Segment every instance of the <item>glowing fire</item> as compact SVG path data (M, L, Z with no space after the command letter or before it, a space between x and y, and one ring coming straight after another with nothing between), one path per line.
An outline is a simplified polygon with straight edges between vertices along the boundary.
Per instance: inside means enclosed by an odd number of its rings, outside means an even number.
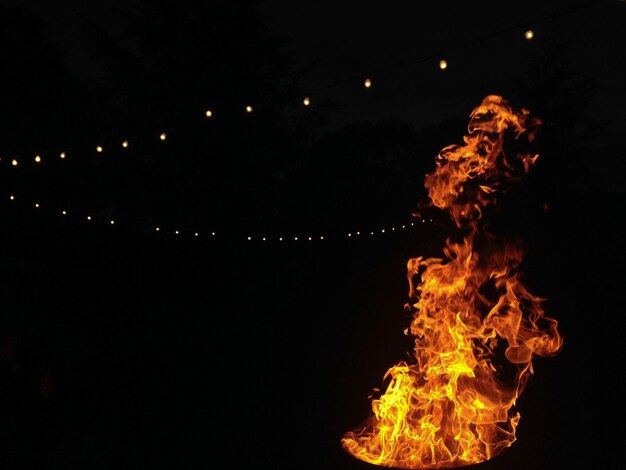
M473 464L492 458L515 441L515 431L521 416L513 409L532 372L533 355L548 356L559 353L563 342L557 330L557 321L544 315L542 299L531 294L523 285L520 270L523 252L520 243L498 238L485 230L483 216L489 206L496 204L498 194L506 191L508 183L521 180L539 156L517 151L509 153L507 143L517 146L533 141L541 122L526 110L514 111L503 97L491 95L472 111L464 145L449 145L438 154L435 172L426 176L425 186L428 190L431 205L447 210L463 236L459 242L447 239L443 258L413 258L408 261L407 274L413 313L412 321L405 333L414 337L414 355L411 363L402 361L388 370L384 378L388 383L386 391L372 400L370 417L357 429L346 433L341 440L342 447L356 458L377 465L406 468L445 468Z

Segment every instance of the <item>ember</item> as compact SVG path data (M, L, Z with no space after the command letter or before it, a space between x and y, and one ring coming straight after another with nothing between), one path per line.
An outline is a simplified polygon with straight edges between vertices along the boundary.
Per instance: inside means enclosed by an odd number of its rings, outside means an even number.
M520 414L513 409L533 370L532 360L535 355L546 356L556 355L562 347L563 341L557 330L557 321L544 315L543 299L532 294L523 284L520 267L524 253L519 242L500 238L485 230L484 216L488 208L496 205L498 195L506 191L509 184L520 180L534 164L539 156L521 152L508 152L507 144L531 143L541 123L526 110L514 111L505 99L491 94L472 113L463 145L449 145L438 154L435 171L425 177L431 206L446 210L462 234L458 241L447 239L442 258L413 258L408 261L407 272L413 317L406 334L414 338L414 349L411 362L399 362L385 373L386 391L371 400L371 416L357 429L346 433L340 441L344 449L358 459L382 466L408 468L449 468L482 462L497 455L515 441Z

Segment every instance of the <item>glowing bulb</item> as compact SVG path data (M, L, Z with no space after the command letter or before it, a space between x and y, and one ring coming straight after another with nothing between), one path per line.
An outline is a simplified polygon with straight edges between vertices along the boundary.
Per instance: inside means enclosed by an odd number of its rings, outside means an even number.
M294 237L294 240L297 241L298 239L298 237Z
M279 241L283 241L283 237L279 237Z
M524 35L525 39L530 40L534 37L534 32L530 29L526 31Z
M41 157L38 155L36 155L34 161L35 159L36 164L37 163L41 162Z
M10 195L10 200L15 200L15 197L12 195Z
M199 235L198 231L197 233L196 231L194 234L195 237L198 237Z
M122 143L122 147L124 148L128 148L129 143L127 142L129 141L125 140Z
M115 221L114 220L110 220L110 224L113 225L115 224Z
M211 235L214 236L217 234L215 232L211 232Z
M63 210L62 213L62 215L67 215L67 211Z
M322 236L320 236L320 240L323 240L325 238Z
M96 150L99 154L100 153L103 151L103 147L98 145L96 148Z
M13 159L11 163L13 166L17 166L18 165L18 161L15 159Z
M360 232L356 232L356 235L360 235Z
M251 113L253 111L253 107L249 105L245 107L246 111L246 112Z
M446 69L448 64L447 65L447 61L442 59L439 63L439 68L442 70Z
M59 156L61 159L65 159L66 157L66 156L65 152L61 152Z
M39 208L39 203L35 203L35 208Z
M248 241L251 241L253 239L251 238L253 237L249 236L247 237Z
M371 235L374 235L374 232L371 232Z
M88 215L86 218L89 222L92 218L91 217L91 216Z
M161 141L165 141L167 137L166 134L167 133L161 133L159 137Z
M175 234L178 235L179 233L178 229L177 231L176 229Z
M266 237L264 237L263 236L262 241L266 241Z
M211 110L206 110L205 115L207 118L211 118L213 114Z
M372 86L372 82L370 78L366 78L364 82L364 86L367 88L370 88Z
M159 232L160 231L160 227L156 227L155 230L155 231Z
M305 97L303 100L303 104L306 106L309 106L310 104L310 99L309 97Z
M348 233L348 237L351 237L353 235L350 233Z
M312 239L312 237L308 237L308 240L311 241Z

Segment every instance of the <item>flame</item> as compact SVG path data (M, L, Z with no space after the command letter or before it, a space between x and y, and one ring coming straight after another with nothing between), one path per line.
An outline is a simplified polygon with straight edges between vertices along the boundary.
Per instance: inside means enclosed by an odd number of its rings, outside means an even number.
M388 384L381 396L372 399L370 417L357 429L346 433L341 440L342 447L356 458L376 465L405 468L447 468L479 463L494 457L513 443L521 415L513 409L533 370L532 360L535 355L552 356L561 350L563 341L557 330L557 321L544 315L543 298L535 296L523 285L520 267L524 255L520 241L500 239L484 230L484 215L488 207L496 205L498 195L504 193L511 183L519 181L536 162L538 155L518 151L508 152L509 148L533 141L541 122L524 109L516 111L501 96L489 95L472 111L464 144L447 146L437 155L435 171L424 179L432 206L448 211L453 221L464 235L460 241L446 240L442 258L411 258L407 264L410 303L405 307L414 312L407 333L415 339L411 363L402 361L389 369L383 378Z

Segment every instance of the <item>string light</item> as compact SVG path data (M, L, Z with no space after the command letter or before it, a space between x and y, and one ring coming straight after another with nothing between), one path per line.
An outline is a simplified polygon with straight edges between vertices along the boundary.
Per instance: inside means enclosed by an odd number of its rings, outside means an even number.
M167 137L166 133L161 133L159 137L161 141L165 141Z
M41 161L41 157L38 155L36 155L34 160L35 160L36 163L40 163Z
M509 27L494 31L479 38L463 43L457 45L457 49L474 43L477 41L484 41L488 39L508 33L511 29L520 29L524 31L524 36L526 40L534 39L534 31L521 24L513 28ZM552 20L556 17L562 17L590 7L600 6L603 3L587 2L582 4L578 7L565 10L556 15L552 14L542 18L538 18L534 21L539 22L547 20ZM420 63L428 62L432 60L432 56L428 55L424 57L412 60L401 60L398 65L381 69L381 72L387 72L411 66ZM347 83L355 81L354 77L341 80L335 80L330 84L320 88L326 90ZM369 88L373 85L371 77L366 77L362 83L365 88ZM448 63L444 58L439 61L439 68L443 70L447 69ZM205 117L209 118L213 118L213 111L207 108L204 112ZM311 104L311 100L308 96L303 99L304 106L308 106ZM245 108L246 112L253 113L253 107L248 104ZM104 149L100 144L96 148L97 153L102 153ZM122 142L122 148L128 148L128 141L126 140ZM66 159L66 154L64 151L59 154L60 159ZM10 161L13 166L18 166L18 160L14 159ZM163 133L159 135L161 140L166 140L167 135ZM39 161L35 156L35 162L39 163L43 161L40 156Z
M260 240L263 242L268 242L273 239L282 242L286 240L285 236L281 235L272 237L267 235L256 237L252 234L246 236L246 239L251 242L256 239ZM302 240L313 241L318 240L323 241L326 237L323 235L319 235L318 237L311 235L305 237L301 237L294 235L291 239L295 242ZM374 236L378 233L387 233L387 228L380 228L382 229L370 231L370 235ZM68 216L69 212L66 208L58 211L52 211L63 216ZM355 232L347 232L347 237L351 238L356 234L357 236L361 234L360 230ZM175 236L182 236L183 231L177 229L172 232ZM193 238L199 238L201 234L197 231L189 231L188 233L193 233ZM92 215L85 215L83 220L90 222L93 220ZM38 209L41 207L39 202L34 202L31 207ZM109 225L117 225L116 219L109 219ZM420 219L422 223L431 222L434 220L422 218ZM155 232L162 232L160 225L153 228ZM15 195L11 194L9 196L10 201L15 201L16 199ZM216 237L216 232L214 231L209 232L212 237ZM411 227L415 225L415 222L410 222ZM395 226L390 229L395 231ZM408 225L402 225L403 229ZM336 237L337 240L343 237ZM344 232L344 237L346 236Z

